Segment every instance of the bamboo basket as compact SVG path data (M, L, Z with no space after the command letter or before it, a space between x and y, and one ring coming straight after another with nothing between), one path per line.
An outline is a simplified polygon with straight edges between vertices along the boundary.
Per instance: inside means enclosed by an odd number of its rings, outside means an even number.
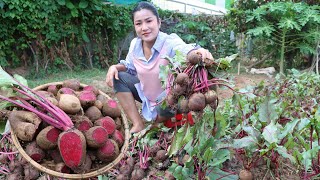
M47 168L41 165L35 161L28 155L27 154L21 145L17 137L13 131L11 129L11 135L13 142L16 147L18 151L22 156L24 158L33 166L39 170L49 175L56 177L64 178L69 179L84 179L98 176L104 174L114 166L119 163L122 158L124 157L126 152L128 148L130 135L128 121L122 110L122 124L124 128L125 132L125 141L117 158L105 166L99 169L87 173L79 174L73 174L61 173ZM45 89L50 85L62 85L62 82L52 82L54 83L50 83L42 85L41 85L33 89L34 90L41 90ZM105 96L109 99L111 99L108 95L103 92L99 90L99 93ZM81 87L87 86L85 84L81 84Z

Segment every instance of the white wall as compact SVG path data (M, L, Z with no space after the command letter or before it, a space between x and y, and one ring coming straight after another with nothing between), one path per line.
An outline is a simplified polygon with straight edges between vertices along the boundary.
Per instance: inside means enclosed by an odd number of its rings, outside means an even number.
M226 14L226 10L227 11L224 7L224 3L222 7L220 7L216 5L209 4L204 2L206 0L201 1L203 0L152 0L153 3L159 7L163 9L172 10L176 10L183 13L190 13L194 14L203 13L217 15L222 15ZM223 4L224 2L224 0L223 0Z

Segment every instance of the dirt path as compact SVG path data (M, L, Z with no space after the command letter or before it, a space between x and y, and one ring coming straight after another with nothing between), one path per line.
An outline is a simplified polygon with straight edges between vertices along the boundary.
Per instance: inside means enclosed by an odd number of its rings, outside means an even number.
M230 81L234 84L234 89L240 89L244 88L248 86L253 86L257 85L262 81L268 82L269 81L273 79L265 75L255 75L243 73L243 74L238 75L236 74L232 75L235 77ZM220 88L218 91L218 96L220 100L231 98L233 95L233 91L227 88Z

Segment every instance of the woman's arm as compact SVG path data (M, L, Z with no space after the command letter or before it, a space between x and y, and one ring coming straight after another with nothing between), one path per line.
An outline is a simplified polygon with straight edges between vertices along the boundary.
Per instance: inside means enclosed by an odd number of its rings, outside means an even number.
M117 65L113 65L109 67L106 77L106 82L108 86L113 87L113 80L114 78L118 80L119 79L118 76L118 72L121 71L125 71L126 69L125 65L121 64L115 64Z
M132 57L131 55L136 42L136 38L134 38L131 42L130 44L129 51L127 55L125 60L120 60L120 63L118 64L113 65L109 67L106 77L106 82L108 86L113 87L113 80L114 78L118 80L118 72L121 71L127 71L128 73L135 74L135 69L132 62Z
M199 47L201 46L196 46L193 44L188 44L183 41L178 35L173 33L169 35L169 42L173 48L173 56L175 55L175 51L179 51L186 55L192 51L193 51L197 52L201 54L203 59L209 58L207 59L213 59L213 57L211 53L206 49Z

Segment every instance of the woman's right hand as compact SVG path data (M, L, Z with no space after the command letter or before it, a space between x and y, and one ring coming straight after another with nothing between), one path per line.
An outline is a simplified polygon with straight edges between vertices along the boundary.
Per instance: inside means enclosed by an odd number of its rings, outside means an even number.
M114 78L118 80L119 79L118 76L118 68L117 70L116 66L113 65L109 67L106 77L106 82L108 86L113 87L113 80Z

